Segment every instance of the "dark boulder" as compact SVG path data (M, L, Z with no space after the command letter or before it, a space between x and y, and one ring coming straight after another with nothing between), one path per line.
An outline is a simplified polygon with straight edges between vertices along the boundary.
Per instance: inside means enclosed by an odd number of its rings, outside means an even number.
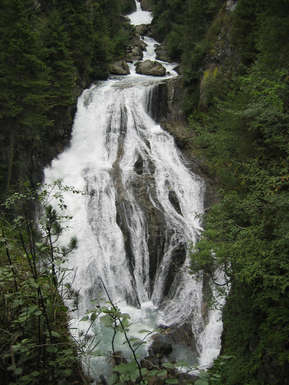
M157 76L163 76L166 74L166 70L162 64L158 63L159 62L148 60L146 60L142 62L138 62L136 65L136 72L140 74L146 75Z

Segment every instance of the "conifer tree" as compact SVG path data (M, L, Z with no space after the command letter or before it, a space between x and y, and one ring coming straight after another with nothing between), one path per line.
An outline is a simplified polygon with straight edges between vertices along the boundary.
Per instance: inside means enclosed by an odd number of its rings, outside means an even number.
M72 54L69 48L69 35L64 29L62 18L58 10L53 9L49 14L47 26L47 30L43 39L45 43L46 53L45 62L49 69L49 77L50 83L49 92L51 95L52 102L54 106L70 106L74 101L74 89L76 85L76 70L72 58Z
M7 156L8 166L6 173L7 188L9 188L13 177L14 160L21 147L25 147L29 138L29 147L25 150L32 152L37 143L41 130L50 124L46 114L50 107L48 88L48 69L43 60L43 48L39 35L34 27L36 10L34 0L3 0L0 5L0 32L1 36L0 45L0 118L1 130L6 137L8 149Z

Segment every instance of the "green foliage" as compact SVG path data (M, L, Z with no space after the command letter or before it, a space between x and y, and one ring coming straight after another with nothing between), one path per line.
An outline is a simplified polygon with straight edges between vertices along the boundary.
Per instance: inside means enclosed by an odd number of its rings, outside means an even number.
M14 0L10 1L3 0L0 6L0 31L1 35L0 46L0 121L1 129L9 154L5 176L7 190L10 186L17 155L18 147L27 148L27 136L33 137L29 147L33 149L37 133L41 130L51 125L47 113L51 107L48 90L49 86L49 71L44 60L43 47L36 27L37 21L34 9L34 2L29 0L18 1ZM21 142L21 146L17 145Z
M222 367L222 384L267 384L268 377L273 384L285 384L289 365L288 341L289 337L288 320L288 289L289 271L288 258L289 208L288 204L289 158L289 138L288 134L289 116L288 104L289 86L287 75L282 69L273 71L265 67L263 58L266 53L261 52L259 61L248 71L247 75L238 77L227 87L227 93L221 94L221 99L215 100L207 115L197 114L192 118L192 124L198 132L197 142L202 152L206 154L208 167L221 189L220 194L221 200L211 208L205 219L205 232L191 263L193 271L204 270L213 281L216 268L220 266L224 269L231 284L231 291L224 314L224 352L236 356Z
M127 14L131 13L136 10L136 6L134 0L120 0L121 13L126 15Z
M153 32L158 40L163 41L172 60L179 61L181 65L181 71L183 75L186 89L186 95L183 106L185 113L191 113L194 106L198 105L199 97L199 83L202 73L203 60L208 51L210 43L206 38L206 33L211 22L223 4L223 0L153 0L153 12L154 16L153 25Z
M288 129L289 120L288 99L289 85L287 76L288 54L288 4L282 1L270 2L240 0L232 16L232 31L230 38L241 64L230 77L222 71L217 82L208 83L209 100L206 113L196 110L191 116L191 126L197 133L196 143L199 154L206 157L207 170L219 188L219 202L211 207L205 218L205 231L192 258L192 272L203 270L210 281L216 281L215 272L220 267L225 271L231 288L223 314L224 327L223 344L223 353L233 357L223 363L221 355L203 381L212 384L216 375L216 384L244 385L288 384L289 357L288 344L289 337L288 322L288 283L289 277L288 252L288 182L289 178L288 159L289 144ZM187 76L192 76L189 70Z
M39 193L28 189L22 193L16 193L9 197L1 206L0 231L0 295L1 309L0 314L1 336L0 371L2 384L30 385L42 383L53 384L70 384L74 381L79 384L84 382L79 381L81 369L78 361L76 347L68 334L67 327L67 310L59 293L60 289L64 296L72 294L63 283L68 271L60 267L63 261L75 245L75 240L66 248L56 247L55 240L63 229L63 223L69 218L65 215L60 215L46 203L50 200L60 197L60 193L55 191L55 187L47 186ZM41 203L45 207L39 221L41 232L35 226L29 215L31 204ZM63 204L60 199L59 206L63 208ZM13 215L17 208L18 216ZM8 222L11 213L13 218Z
M238 4L233 16L233 40L236 47L244 64L249 65L255 60L257 54L260 53L266 59L267 65L277 68L282 63L288 62L288 51L286 48L288 33L288 21L286 16L288 13L289 7L288 3L282 0L277 0L273 2L258 0L253 2L248 0L240 0Z
M50 86L49 91L51 94L51 100L54 106L60 107L65 106L70 106L74 101L73 89L75 89L77 77L76 69L73 62L71 50L69 50L69 42L70 38L68 33L65 30L61 14L54 8L49 14L47 20L47 24L49 28L43 30L43 38L45 42L45 52L46 56L45 59L50 71Z
M99 79L107 79L110 62L125 55L129 37L129 31L126 21L120 17L121 10L119 1L94 0L89 2L65 0L58 2L53 0L45 1L23 0L2 0L0 6L0 109L1 151L0 184L3 197L7 193L17 190L22 180L29 180L33 186L40 180L42 174L39 170L51 160L68 141L72 123L75 101L82 88ZM123 6L128 4L124 1Z
M194 383L197 385L209 385L209 374L207 372L201 371L199 375L199 377L197 381Z
M203 1L197 0L154 0L153 12L154 16L153 25L153 30L158 39L167 43L171 57L175 59L180 59L183 54L185 55L185 62L187 53L191 53L194 48L194 45L200 41L206 31L208 24L222 3L222 1L214 0L207 0Z

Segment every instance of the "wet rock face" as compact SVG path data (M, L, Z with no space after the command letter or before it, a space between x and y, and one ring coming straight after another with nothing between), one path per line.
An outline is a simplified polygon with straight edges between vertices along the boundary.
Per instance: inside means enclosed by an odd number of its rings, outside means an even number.
M164 67L159 63L155 61L147 60L143 61L145 62L138 62L136 65L136 72L139 74L155 76L164 76L166 73L166 71Z
M130 72L128 65L125 61L118 61L114 63L110 66L110 72L111 74L120 75L128 75Z
M144 213L146 219L147 237L147 241L149 256L149 287L150 295L152 294L157 270L163 258L166 241L166 224L164 216L152 203L149 194L147 186L153 183L153 170L150 170L152 174L144 173L144 166L140 157L136 162L140 168L137 168L135 163L135 170L140 176L134 179L133 185L134 193L138 203ZM140 170L142 170L142 174L140 174Z
M137 161L135 162L134 167L135 171L138 175L142 175L143 173L143 158L142 160L141 156L139 156Z
M188 130L184 112L183 109L183 102L186 92L184 86L182 77L177 77L175 78L169 79L164 82L162 87L166 89L161 90L160 97L166 99L166 112L163 116L161 123L167 130L167 126L175 126L180 127L178 131L171 132L168 130L174 137L180 140L184 137L191 135Z
M178 199L176 193L174 191L170 190L169 193L169 200L177 212L178 214L182 215L182 213Z
M167 274L162 293L164 299L169 298L173 296L176 289L176 287L179 275L178 274L184 263L186 258L186 248L185 244L180 244L176 246L172 252L172 260L170 264L167 268Z
M161 121L167 117L168 111L168 102L167 84L166 82L162 82L155 86L150 92L149 99L147 105L147 111L150 116L158 123L162 122Z

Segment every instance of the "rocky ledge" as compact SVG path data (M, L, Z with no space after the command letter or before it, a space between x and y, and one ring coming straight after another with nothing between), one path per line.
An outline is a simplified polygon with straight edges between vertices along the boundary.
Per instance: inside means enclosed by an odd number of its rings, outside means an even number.
M163 65L155 61L147 60L143 61L145 62L138 62L136 65L136 72L139 74L155 76L163 76L166 74L166 70Z

